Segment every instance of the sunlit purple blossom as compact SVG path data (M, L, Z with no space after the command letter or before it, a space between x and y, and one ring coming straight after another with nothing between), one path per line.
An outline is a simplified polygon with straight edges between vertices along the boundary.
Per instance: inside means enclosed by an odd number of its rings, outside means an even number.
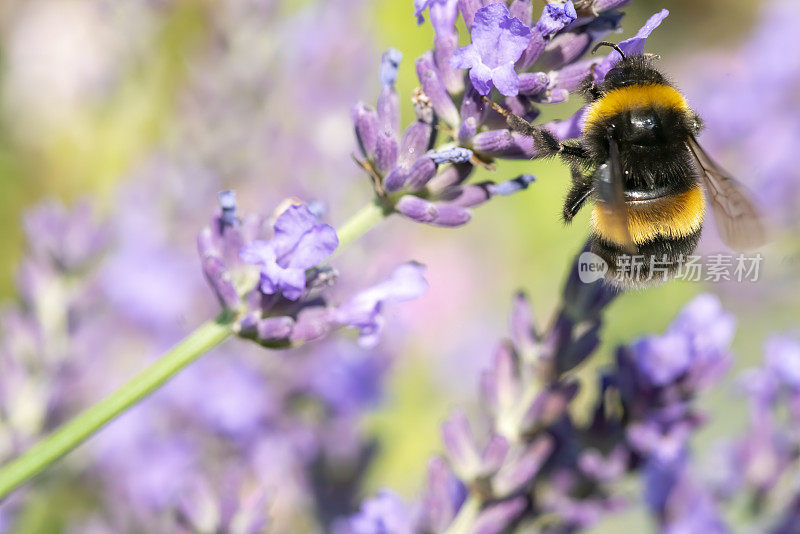
M469 69L470 80L480 94L485 95L489 93L492 87L496 86L501 93L508 96L516 96L519 90L519 81L514 65L528 45L531 30L515 17L511 17L504 4L495 3L477 10L471 30L472 44L459 49L450 61L454 68Z

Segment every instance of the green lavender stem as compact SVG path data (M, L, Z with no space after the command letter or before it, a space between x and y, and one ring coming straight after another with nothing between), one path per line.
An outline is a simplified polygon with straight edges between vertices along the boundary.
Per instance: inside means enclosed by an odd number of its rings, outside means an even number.
M391 212L384 204L376 199L363 207L337 229L337 233L339 240L339 244L334 254L338 254L342 250L350 244L362 236L390 214Z
M21 455L0 468L0 501L12 491L81 444L115 418L156 390L184 368L234 334L232 327L237 318L232 314L223 314L215 320L206 322L190 334L159 359L139 374L109 395L54 431ZM337 252L353 242L376 225L390 213L383 205L376 201L368 204L343 224L337 232L340 241Z

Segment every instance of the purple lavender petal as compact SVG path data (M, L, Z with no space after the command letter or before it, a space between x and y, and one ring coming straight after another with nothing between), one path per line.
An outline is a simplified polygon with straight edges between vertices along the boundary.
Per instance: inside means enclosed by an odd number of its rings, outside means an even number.
M358 329L360 334L359 343L365 347L373 346L377 343L384 321L381 313L384 305L419 298L427 292L428 285L423 275L425 267L414 262L398 266L387 280L359 293L340 306L334 311L337 323Z
M269 242L277 257L277 263L282 267L289 267L303 269L308 269L318 264L332 254L338 245L338 239L333 228L328 225L319 223L313 213L304 205L292 205L279 215L274 225L274 238Z
M488 94L492 86L496 86L501 93L508 96L517 95L518 81L514 65L530 42L531 30L518 19L511 16L503 3L489 5L478 10L471 30L472 44L458 49L452 57L451 64L453 68L470 68L470 78L477 91L484 95Z
M618 43L620 48L627 56L634 56L643 54L645 42L646 38L655 30L670 13L666 8L650 17L643 27L639 31L635 37ZM599 82L603 80L608 72L622 59L618 52L612 51L594 71L595 81Z

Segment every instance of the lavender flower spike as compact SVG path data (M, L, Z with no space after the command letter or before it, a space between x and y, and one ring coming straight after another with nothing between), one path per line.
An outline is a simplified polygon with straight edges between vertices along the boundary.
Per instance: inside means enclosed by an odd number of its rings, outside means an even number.
M531 30L518 19L510 16L508 9L502 4L491 4L478 10L471 29L472 43L457 50L451 60L451 67L456 68L468 68L470 79L478 92L486 96L496 86L502 95L515 96L519 93L519 78L513 66L527 47L531 37Z

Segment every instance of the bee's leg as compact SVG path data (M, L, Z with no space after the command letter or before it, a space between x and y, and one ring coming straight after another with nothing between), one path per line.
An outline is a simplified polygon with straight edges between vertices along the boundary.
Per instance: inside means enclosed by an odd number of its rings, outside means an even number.
M703 130L704 126L704 122L700 116L696 113L692 111L692 116L691 120L693 133L696 135Z
M523 118L509 111L485 96L483 96L484 101L498 113L504 117L509 128L511 130L527 137L531 137L534 141L534 145L538 154L542 157L551 157L561 153L561 145L557 138L545 129L533 125Z
M577 92L583 96L587 103L591 103L599 99L602 95L598 84L595 83L592 75L588 75L578 86Z
M593 181L591 177L583 174L576 166L572 166L572 186L568 193L564 204L562 216L565 223L570 223L574 217L580 210L593 191Z
M523 118L507 110L484 95L484 100L498 113L504 117L509 128L513 131L532 138L539 157L551 157L559 155L570 163L582 164L588 160L588 154L581 144L562 143L551 133L547 130L533 125Z

